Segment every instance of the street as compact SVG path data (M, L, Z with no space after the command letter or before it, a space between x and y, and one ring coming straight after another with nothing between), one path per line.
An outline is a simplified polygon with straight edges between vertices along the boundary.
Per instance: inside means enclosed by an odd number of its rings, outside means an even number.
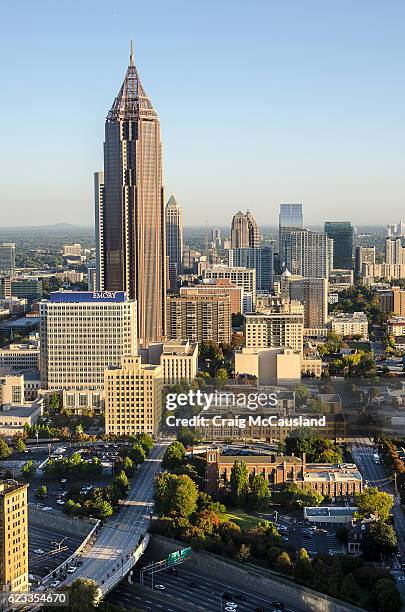
M387 474L383 465L374 463L373 454L379 451L370 438L356 438L351 445L351 451L353 458L363 477L369 486L377 486L379 489L391 494L395 493L394 492L393 482L388 479ZM398 548L402 561L405 561L405 520L403 511L401 507L399 496L394 496L394 506L392 511L394 519L394 525L398 542ZM402 599L405 603L405 583L403 573L400 569L400 565L397 560L396 566L392 573L396 580L397 586L401 594Z
M64 584L71 582L80 577L90 578L102 585L114 572L119 571L123 564L136 548L140 537L148 531L150 515L153 505L154 478L160 468L162 458L168 444L160 443L153 448L148 459L139 468L133 481L127 498L123 504L121 512L116 515L106 522L94 544L82 557L83 563L71 577L70 575Z

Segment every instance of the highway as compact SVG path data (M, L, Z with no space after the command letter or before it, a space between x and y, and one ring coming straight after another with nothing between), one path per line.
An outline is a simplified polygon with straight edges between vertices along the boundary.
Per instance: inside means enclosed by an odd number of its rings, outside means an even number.
M138 541L141 535L145 535L149 527L150 515L153 505L154 478L160 469L162 459L168 443L161 443L154 446L148 459L139 467L131 485L128 497L123 503L121 512L115 515L106 522L92 547L82 556L83 563L74 574L69 575L64 584L68 584L80 577L91 578L101 585L116 572L121 570L122 565L137 547Z
M370 438L356 438L351 445L351 451L353 458L363 477L369 486L376 486L380 489L388 493L393 494L394 490L392 482L388 482L387 474L383 465L374 463L373 454L379 451ZM403 511L401 507L399 496L394 496L394 506L392 511L394 519L394 525L398 542L398 549L403 562L405 562L405 520ZM405 583L403 574L397 562L397 566L392 572L403 601L405 602Z
M138 584L129 584L127 579L120 583L108 596L107 600L127 608L142 606L146 611L177 612L195 610L211 612L225 612L227 601L232 601L237 606L233 608L234 612L254 612L258 610L265 610L269 612L275 608L271 604L277 598L270 595L266 597L252 590L241 589L235 584L220 578L214 579L189 569L187 563L177 566L177 575L170 574L167 570L154 574L154 585L163 585L165 590L151 589L151 578L145 576L145 588ZM225 593L229 595L228 600L220 597ZM285 606L285 611L293 609ZM134 580L138 572L134 571Z

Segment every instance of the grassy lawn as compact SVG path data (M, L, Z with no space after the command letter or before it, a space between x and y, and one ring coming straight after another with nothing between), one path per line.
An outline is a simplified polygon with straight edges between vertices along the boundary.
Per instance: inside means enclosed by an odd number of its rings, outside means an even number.
M263 523L263 519L259 517L254 515L248 514L241 510L235 510L227 512L219 514L219 519L223 522L227 521L231 521L235 523L242 529L249 529L257 525L261 520Z

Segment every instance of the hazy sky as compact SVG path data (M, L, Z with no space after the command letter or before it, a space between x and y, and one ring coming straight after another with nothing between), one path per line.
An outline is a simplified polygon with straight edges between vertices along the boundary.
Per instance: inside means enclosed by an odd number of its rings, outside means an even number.
M185 225L227 224L236 210L250 208L262 225L277 224L279 202L304 202L304 221L309 224L338 219L362 223L388 223L404 218L405 188L405 2L401 0L155 0L146 3L139 0L21 0L14 2L2 0L0 50L1 86L0 107L0 226L68 222L89 225L93 222L93 171L102 168L104 119L121 84L128 62L130 38L135 40L135 59L145 88L159 114L162 130L166 200L173 191L183 208Z

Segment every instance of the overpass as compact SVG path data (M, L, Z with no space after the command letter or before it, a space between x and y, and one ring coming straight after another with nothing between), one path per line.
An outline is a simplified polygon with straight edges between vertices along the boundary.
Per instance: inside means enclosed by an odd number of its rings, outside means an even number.
M147 533L150 523L150 515L153 509L154 476L160 471L162 459L168 443L159 443L154 446L147 460L139 467L131 485L127 499L123 501L120 512L115 515L105 523L92 545L81 557L83 563L74 574L69 574L63 585L71 583L78 578L90 578L97 582L104 597L115 586L132 567L144 552L149 538Z

